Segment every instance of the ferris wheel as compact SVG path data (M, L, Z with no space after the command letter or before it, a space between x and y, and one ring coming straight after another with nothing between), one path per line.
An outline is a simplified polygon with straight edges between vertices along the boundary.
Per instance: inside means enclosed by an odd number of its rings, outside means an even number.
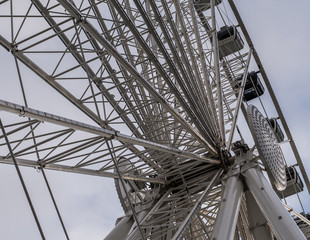
M309 179L291 133L264 68L244 23L233 0L146 0L36 0L17 2L8 0L0 2L1 25L0 44L3 51L2 61L8 61L14 71L15 85L8 84L0 98L0 163L14 165L42 239L46 237L25 182L21 168L34 167L42 172L66 238L71 239L67 231L45 173L51 170L102 177L113 179L124 215L117 219L114 229L106 236L105 240L124 239L218 239L310 239L310 220L298 194L310 192ZM286 203L286 199L296 197L302 206L302 213ZM290 161L286 161L284 148L289 150L295 158Z

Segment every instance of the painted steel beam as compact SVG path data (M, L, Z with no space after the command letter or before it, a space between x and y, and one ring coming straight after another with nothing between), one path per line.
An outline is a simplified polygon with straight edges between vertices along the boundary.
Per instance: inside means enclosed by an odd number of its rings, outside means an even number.
M219 164L219 160L198 155L193 153L180 150L179 149L160 144L146 140L138 138L123 134L119 132L106 129L90 125L66 118L44 112L33 109L23 106L1 100L0 101L0 110L2 110L16 114L25 116L39 120L48 122L52 123L77 130L90 133L110 139L114 139L125 143L134 144L142 146L148 148L177 155L178 156L202 161L215 164Z
M239 177L239 173L231 176L224 180L222 184L223 188L222 198L220 204L219 209L214 227L213 227L211 239L222 240L231 240L234 238L235 230L239 213L239 211L244 185L242 181Z
M271 233L271 232L266 219L262 213L259 207L250 191L245 191L246 201L247 215L249 226L250 231L254 238L255 239L260 240L258 239L271 240L273 239Z
M244 73L242 79L240 88L238 94L237 102L234 113L228 140L227 143L227 147L228 151L232 150L230 149L236 126L238 117L239 111L242 105L244 91L246 83L247 75L251 57L252 55L252 49L250 49L246 63L245 70L244 68Z
M44 169L65 172L82 174L87 175L117 179L119 178L118 174L112 172L100 171L91 169L81 168L77 168L70 166L58 164L46 164L48 165L44 165ZM162 179L158 178L149 178L133 176L125 174L121 176L124 180L128 180L146 182L157 184L166 184L166 181ZM26 159L16 158L16 161L19 166L38 168L38 169L42 167L37 161L28 160ZM0 163L13 165L11 164L13 164L12 158L8 158L5 156L0 156Z
M78 99L68 91L65 88L55 81L55 79L49 75L42 69L25 55L21 52L7 40L1 35L0 36L0 45L1 45L6 49L11 52L19 60L23 63L30 69L45 81L52 87L61 94L67 99L75 106L85 114L91 119L99 125L101 125L102 121L96 114L83 104L80 103L82 102ZM135 153L139 152L140 151L133 146L129 146L130 150ZM153 168L156 169L156 166L152 165ZM113 129L112 128L108 126L109 129ZM19 114L22 115L22 113ZM62 117L57 117L60 118Z
M263 214L267 220L273 231L276 235L277 239L284 239L306 240L304 235L293 219L287 211L267 180L266 179L261 171L256 167L252 167L242 173L245 178L245 181L248 187L260 208Z

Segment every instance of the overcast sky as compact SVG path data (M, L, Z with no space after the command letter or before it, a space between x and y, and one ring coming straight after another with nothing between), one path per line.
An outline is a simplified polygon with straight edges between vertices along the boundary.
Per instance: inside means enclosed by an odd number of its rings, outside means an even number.
M243 19L265 68L286 118L308 173L310 168L310 152L308 136L310 132L310 82L309 77L310 63L309 59L310 51L308 45L310 41L309 14L310 4L309 0L302 0L293 2L288 0L278 1L262 0L258 1L238 0L236 4ZM115 192L113 180L104 178L62 173L53 173L46 171L48 177L71 238L76 240L93 239L101 239L113 228L116 218L123 214L120 204ZM16 174L15 170L12 166L0 165L0 189L1 193L0 204L0 239L41 239L35 226L33 218ZM23 169L21 170L25 176L26 182L45 232L47 239L65 239L45 187L41 174L32 169ZM0 99L11 101L17 96L7 96L2 91ZM1 49L0 54L1 62L9 55ZM1 63L0 72L10 71L5 64ZM1 85L9 80L0 76ZM37 88L45 88L44 84L36 83ZM310 205L308 201L306 209L310 210Z

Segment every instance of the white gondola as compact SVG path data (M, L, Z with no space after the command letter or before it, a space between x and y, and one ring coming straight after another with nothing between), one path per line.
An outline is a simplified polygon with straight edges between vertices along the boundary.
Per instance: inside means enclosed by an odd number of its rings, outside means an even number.
M270 118L272 119L268 119L268 121L275 135L277 142L281 143L284 139L284 135L281 129L279 124L278 123L276 118Z
M242 39L235 26L223 26L217 33L218 43L220 58L222 58L241 50L243 48L244 44L243 40Z
M201 11L205 11L211 8L211 1L209 0L194 0L194 3L197 10ZM216 0L215 3L215 5L217 5L221 3L223 1L221 0Z
M303 191L304 185L303 187L303 183L298 173L295 168L296 167L291 166L286 168L287 186L285 190L278 193L280 198L288 197L295 194L300 192Z

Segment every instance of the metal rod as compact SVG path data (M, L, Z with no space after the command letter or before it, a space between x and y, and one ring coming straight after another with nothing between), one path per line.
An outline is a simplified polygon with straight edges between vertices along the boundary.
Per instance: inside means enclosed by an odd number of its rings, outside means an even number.
M225 128L224 121L223 106L222 89L220 75L219 54L218 44L216 27L215 10L215 0L210 1L211 5L211 9L212 27L212 46L214 57L214 61L215 77L217 89L217 103L219 119L219 124L221 139L220 143L222 144L220 146L223 150L225 146Z
M52 200L56 211L61 224L66 237L68 240L70 239L67 232L63 221L59 210L55 199L53 195L52 191L48 182L45 172L43 168L40 168L41 171L45 181L47 187Z
M211 144L205 140L205 138L184 119L168 102L142 75L135 69L135 67L126 60L105 37L100 34L82 15L68 0L57 0L79 23L82 28L86 31L104 47L123 67L127 69L132 75L159 103L179 122L190 132L191 132L196 139L205 145L206 148L209 149L210 153L217 156L217 152ZM187 104L181 95L176 89L174 83L168 82L171 88L176 96L187 110L190 114L192 111L187 105ZM142 37L140 33L136 32L136 28L130 20L130 18L126 18L128 21L128 27L131 27L131 31L134 31L135 35L142 45L147 49L147 45ZM124 10L117 1L111 1L115 8L117 8L122 17L128 17ZM154 61L156 57L150 49L149 49L148 53L151 54L150 59ZM155 63L160 70L161 68L155 60L154 65ZM166 75L167 73L163 70L162 74ZM195 120L193 117L193 121Z
M215 103L214 100L210 83L210 73L209 73L205 57L205 54L202 46L203 46L200 33L196 19L195 11L194 6L194 2L190 1L188 2L191 16L193 20L192 25L193 23L193 28L196 40L197 48L200 58L202 74L203 74L204 83L206 90L207 99L209 107L210 108L212 121L217 132L219 131L218 122L216 111ZM202 15L201 11L199 15ZM219 135L215 136L219 138Z
M210 192L212 189L212 188L219 178L223 172L222 168L221 170L220 170L216 173L212 179L209 184L201 195L197 202L195 204L190 212L187 216L186 218L181 224L177 231L174 235L172 239L172 240L176 240L181 239L181 237L184 232L191 222L191 221L193 217L201 207L202 203L203 204L206 197Z
M248 73L248 70L253 49L250 49L247 60L241 84L238 95L237 102L233 118L233 121L231 126L230 133L227 144L227 148L229 152L231 145L237 120L238 118L239 111L242 103L243 95Z
M25 183L18 165L11 147L3 125L1 119L0 120L0 126L4 136L6 142L16 170L20 181L21 183L25 194L30 207L36 223L39 231L42 238L43 239L45 240L45 237L42 229L38 218L33 205L29 194Z
M92 169L80 168L74 168L71 166L56 164L48 164L43 167L46 169L65 172L69 172L73 173L89 175L103 177L118 179L120 177L116 174L111 172L105 171L100 171ZM157 184L166 184L166 180L159 178L153 178L139 177L132 175L127 175L127 174L122 176L123 180L128 180L146 182ZM18 165L28 167L35 168L40 167L40 164L36 161L29 160L17 158L15 158L16 161ZM13 162L12 158L5 158L4 156L0 156L0 163L8 164L12 164Z
M204 94L205 90L203 88L202 83L195 56L192 47L191 49L191 44L185 23L181 13L181 7L179 1L174 2L176 12L175 13L178 18L178 22L181 28L181 36L182 34L185 42L182 42L179 31L174 21L172 21L173 18L171 12L167 3L163 0L161 0L163 8L167 17L167 21L168 21L171 27L173 34L173 38L177 45L177 48L174 47L173 50L181 53L182 61L185 66L187 72L189 76L190 80L189 87L191 84L194 91L194 96L195 96L199 106L201 115L200 116L202 122L206 125L206 130L214 137L215 130L214 132L211 121L209 121L210 117L207 106L206 98L204 98ZM188 53L186 55L185 44Z

